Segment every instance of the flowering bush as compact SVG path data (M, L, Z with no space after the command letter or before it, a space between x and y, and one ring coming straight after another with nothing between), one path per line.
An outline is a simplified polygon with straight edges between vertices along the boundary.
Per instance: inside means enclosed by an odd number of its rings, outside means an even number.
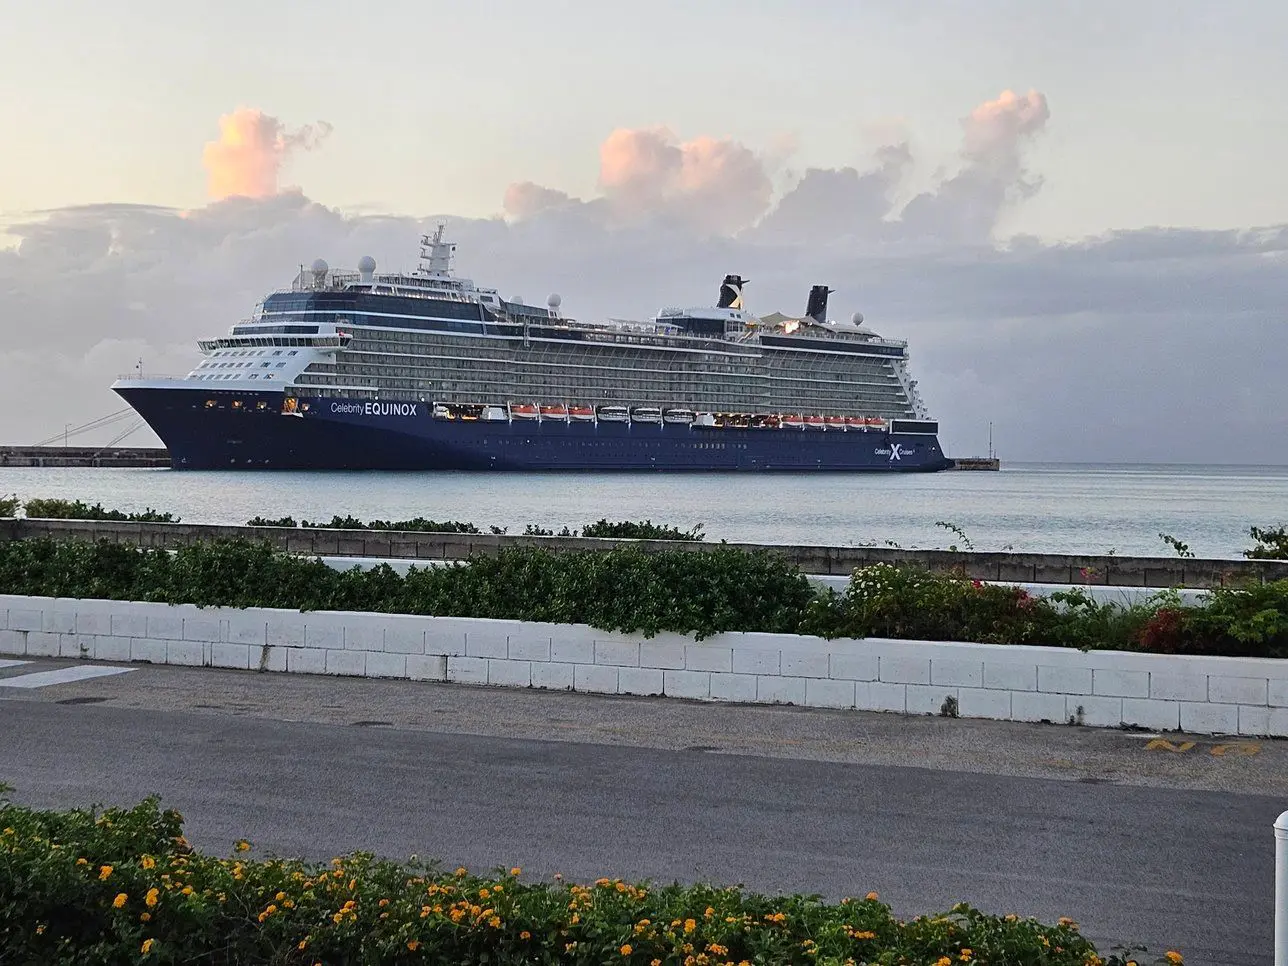
M523 882L519 868L484 877L417 863L404 865L357 854L318 864L246 857L249 844L241 841L230 859L209 857L191 850L182 834L181 817L150 799L129 810L50 812L0 805L0 962L55 964L195 963L212 964L436 964L605 963L700 966L795 963L944 966L1125 966L1146 961L1125 953L1102 957L1069 919L1050 926L1014 916L989 916L962 904L944 914L899 920L875 893L830 905L813 896L769 897L709 886L651 886L601 878L592 885Z
M812 608L805 625L824 637L877 637L973 641L983 643L1046 643L1057 613L1045 600L1031 596L1020 588L988 584L922 568L878 564L855 570L844 594L821 597Z

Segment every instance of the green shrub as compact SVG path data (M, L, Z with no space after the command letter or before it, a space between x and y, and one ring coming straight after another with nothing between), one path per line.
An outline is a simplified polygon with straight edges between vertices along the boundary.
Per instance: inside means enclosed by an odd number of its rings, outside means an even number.
M1256 543L1251 549L1244 551L1244 557L1252 559L1288 560L1288 527L1282 526L1275 528L1262 528L1253 525L1249 530L1249 534Z
M21 501L16 496L4 497L0 496L0 518L11 518L16 516L18 508L21 506Z
M595 523L587 525L582 529L582 536L589 537L638 539L649 540L704 541L703 524L698 524L690 530L683 531L671 526L653 524L649 519L642 522L624 521L611 523L604 518Z
M99 502L91 506L79 500L73 501L55 498L42 499L38 498L25 501L24 508L27 518L56 519L94 520L125 522L150 522L177 523L181 520L169 513L164 513L147 508L141 513L127 513L112 509L105 509Z
M600 878L592 885L526 883L519 868L486 876L439 871L433 864L388 862L359 852L324 864L247 857L244 841L227 860L193 852L182 835L181 817L149 799L134 808L46 813L7 804L0 806L0 962L55 964L201 963L210 966L262 964L511 964L786 963L936 964L940 966L1125 966L1127 954L1102 958L1070 919L1051 926L1013 916L989 916L962 904L943 914L899 920L875 893L830 905L816 896L762 896L729 887L638 884Z
M287 554L266 543L219 541L199 543L170 552L107 542L89 543L31 540L0 542L0 593L190 603L206 606L279 607L307 610L343 610L582 623L605 629L654 635L665 630L704 636L730 630L793 632L813 593L806 578L776 554L720 548L700 553L675 550L650 553L629 546L596 553L550 551L531 547L505 548L493 556L477 556L465 564L411 569L405 577L383 564L368 570L337 571L316 559Z
M481 532L478 527L471 523L451 521L440 522L420 517L402 521L391 521L375 520L368 522L361 521L351 515L343 517L335 515L329 523L302 521L301 526L305 528L326 528L363 530L464 533L476 534Z
M265 527L296 528L297 524L293 517L287 516L281 518L271 519L260 516L256 516L247 522L246 526L255 527Z

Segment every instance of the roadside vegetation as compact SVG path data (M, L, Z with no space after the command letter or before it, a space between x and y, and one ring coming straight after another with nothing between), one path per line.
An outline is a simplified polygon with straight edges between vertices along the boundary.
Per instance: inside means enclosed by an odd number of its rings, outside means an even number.
M763 896L728 887L637 884L603 878L590 885L528 881L518 867L483 875L416 862L401 864L355 853L324 864L249 857L250 843L237 842L229 859L203 855L190 847L183 835L182 816L150 798L129 809L41 811L0 801L0 962L55 964L200 963L217 966L317 964L632 964L712 966L753 962L941 966L1123 966L1183 962L1176 951L1146 959L1140 950L1099 953L1071 919L1049 925L1012 915L992 916L960 904L948 912L902 920L874 893L833 904L811 895Z
M146 522L177 523L181 520L175 516L148 508L140 513L128 513L113 509L106 509L99 503L89 505L79 500L73 501L62 499L30 499L20 503L14 498L12 512L0 515L14 516L18 505L22 506L28 518L88 520L126 522ZM4 504L0 502L0 509L4 509Z
M662 632L690 633L700 638L727 631L795 633L831 638L882 637L1210 655L1288 657L1288 580L1212 589L1199 605L1185 604L1176 592L1164 591L1134 605L1098 601L1078 586L1040 598L1013 586L989 584L916 566L874 565L855 570L844 591L820 590L781 555L718 545L650 552L628 545L596 553L513 546L457 564L411 568L404 576L386 564L340 572L319 560L248 541L212 541L167 551L106 542L91 543L36 539L0 542L0 594L113 599L220 606L357 611L574 623L650 637Z

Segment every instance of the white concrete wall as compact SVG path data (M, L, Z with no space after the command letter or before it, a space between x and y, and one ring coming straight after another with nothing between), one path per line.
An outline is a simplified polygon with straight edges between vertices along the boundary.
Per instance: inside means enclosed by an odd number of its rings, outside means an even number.
M262 609L203 608L150 603L0 596L0 655L62 657L422 680L609 693L938 715L952 697L959 716L1022 721L1078 722L1093 726L1137 725L1153 730L1288 737L1288 660L1186 657L1068 649L875 639L829 641L805 636L749 633L724 634L699 642L681 635L612 634L584 626L494 620Z

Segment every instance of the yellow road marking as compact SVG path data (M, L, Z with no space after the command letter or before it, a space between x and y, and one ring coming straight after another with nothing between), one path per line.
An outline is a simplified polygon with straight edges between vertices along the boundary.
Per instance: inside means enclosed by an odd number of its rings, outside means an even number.
M1165 750L1176 753L1183 753L1188 751L1195 747L1195 742L1191 741L1187 741L1175 744L1165 739L1159 738L1154 738L1145 745L1146 750Z

